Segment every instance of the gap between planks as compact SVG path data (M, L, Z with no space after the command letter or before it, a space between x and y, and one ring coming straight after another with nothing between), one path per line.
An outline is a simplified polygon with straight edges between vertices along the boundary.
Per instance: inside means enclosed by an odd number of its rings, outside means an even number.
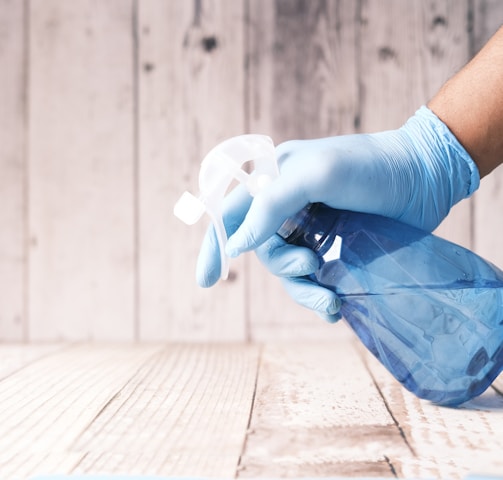
M460 478L472 473L499 473L503 468L499 453L503 444L497 433L503 431L503 398L494 388L459 409L437 407L406 392L372 357L358 348L343 326L336 326L341 334L337 341L253 345L248 344L88 345L0 345L0 478L14 479L46 474L111 474L216 477L278 477L361 476L432 478ZM502 377L494 385L501 388Z
M233 477L241 454L253 395L258 361L258 347L242 345L152 345L106 346L80 345L67 348L28 364L0 382L0 478L25 478L35 475L62 473L109 474L187 475Z

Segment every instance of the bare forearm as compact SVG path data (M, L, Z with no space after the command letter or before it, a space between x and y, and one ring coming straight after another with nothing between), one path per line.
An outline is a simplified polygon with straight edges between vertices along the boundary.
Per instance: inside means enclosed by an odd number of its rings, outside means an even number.
M482 178L503 162L503 26L471 62L445 84L429 103L429 107L450 129L469 153L477 165Z

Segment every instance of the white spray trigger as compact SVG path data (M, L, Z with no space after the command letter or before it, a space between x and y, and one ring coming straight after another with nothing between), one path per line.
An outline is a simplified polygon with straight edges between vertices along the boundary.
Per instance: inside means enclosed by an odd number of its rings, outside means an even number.
M213 223L218 240L221 262L221 278L226 280L229 270L229 260L225 253L225 245L227 241L227 236L222 217L222 205L224 197L234 179L245 185L250 194L254 196L279 175L277 164L274 145L270 137L263 135L249 134L233 137L217 145L204 157L199 174L199 198L186 191L174 206L174 214L186 224L191 225L197 222L205 212L209 215ZM246 162L254 162L249 174L241 168Z

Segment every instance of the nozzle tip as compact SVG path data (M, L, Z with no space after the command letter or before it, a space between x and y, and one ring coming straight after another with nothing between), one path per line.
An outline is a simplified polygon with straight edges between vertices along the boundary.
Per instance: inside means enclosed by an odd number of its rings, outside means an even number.
M201 217L204 213L206 209L205 204L198 198L188 192L184 192L180 198L176 203L174 207L174 215L182 221L188 225L192 225L196 223Z

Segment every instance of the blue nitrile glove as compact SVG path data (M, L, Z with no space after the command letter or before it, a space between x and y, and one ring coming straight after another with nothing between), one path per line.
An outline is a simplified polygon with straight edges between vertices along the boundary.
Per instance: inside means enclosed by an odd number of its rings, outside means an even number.
M479 186L479 171L466 151L442 121L426 107L422 107L400 129L372 134L358 134L310 140L290 141L279 145L276 149L281 175L252 199L241 188L226 198L224 209L224 220L229 236L226 251L232 258L248 250L255 250L259 258L271 272L281 277L288 292L296 301L332 321L337 319L340 302L334 293L304 278L318 270L318 259L314 253L304 248L288 245L275 233L286 219L310 203L320 202L334 208L378 214L393 218L431 232L445 217L455 203L471 195ZM215 283L219 276L219 253L214 235L211 229L205 239L198 259L197 278L199 285L206 287Z

